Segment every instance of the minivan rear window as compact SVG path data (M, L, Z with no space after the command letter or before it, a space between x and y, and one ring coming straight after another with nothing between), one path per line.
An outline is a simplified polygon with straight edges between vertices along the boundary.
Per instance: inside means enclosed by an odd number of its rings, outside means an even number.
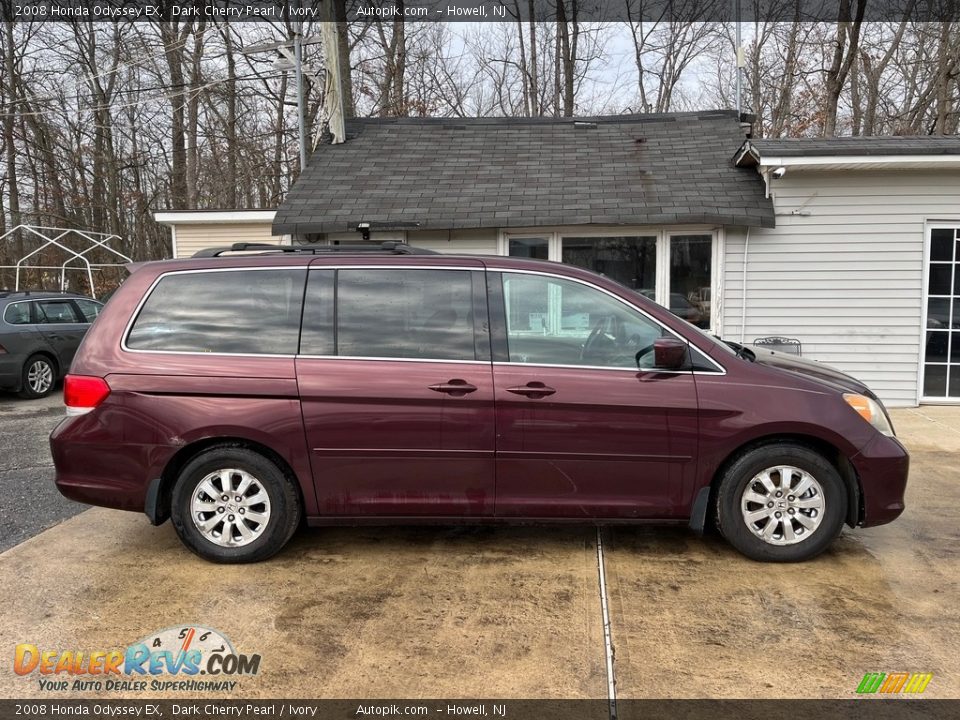
M126 347L135 350L209 353L293 355L297 352L306 268L278 268L272 269L188 272L166 275L158 282L142 307L127 338Z

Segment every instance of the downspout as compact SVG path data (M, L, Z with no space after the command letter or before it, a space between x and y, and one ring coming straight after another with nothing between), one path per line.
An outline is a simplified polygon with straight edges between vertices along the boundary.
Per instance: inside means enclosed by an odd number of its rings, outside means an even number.
M746 233L743 257L742 280L741 324L740 343L745 344L745 330L747 299L747 272L750 232L751 228L747 225Z

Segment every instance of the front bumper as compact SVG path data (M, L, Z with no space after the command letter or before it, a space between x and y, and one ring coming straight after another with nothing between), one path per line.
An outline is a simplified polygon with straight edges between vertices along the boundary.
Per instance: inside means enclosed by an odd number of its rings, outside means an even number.
M851 461L857 473L861 487L862 515L860 526L867 527L889 523L901 515L905 508L904 497L909 471L909 454L902 444L895 438L882 435L878 433Z

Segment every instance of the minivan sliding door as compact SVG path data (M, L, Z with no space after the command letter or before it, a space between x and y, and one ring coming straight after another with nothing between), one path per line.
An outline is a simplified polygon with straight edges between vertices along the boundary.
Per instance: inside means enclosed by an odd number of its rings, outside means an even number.
M297 372L306 437L309 445L320 516L490 516L494 506L494 428L493 389L483 268L469 269L458 260L458 268L406 267L369 267L313 268L309 275Z

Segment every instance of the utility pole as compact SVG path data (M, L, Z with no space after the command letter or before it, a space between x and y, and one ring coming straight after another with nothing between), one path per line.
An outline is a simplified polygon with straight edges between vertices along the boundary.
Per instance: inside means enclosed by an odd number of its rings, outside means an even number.
M278 56L274 64L274 69L285 72L293 69L295 74L296 99L298 122L299 156L301 173L305 168L307 163L307 148L305 134L305 101L303 87L303 75L305 71L319 85L319 78L313 69L302 61L303 45L321 43L320 35L305 39L302 36L302 21L296 21L293 26L295 35L292 40L266 43L240 49L241 54L253 55L264 53L276 53ZM294 4L299 7L301 0L293 0Z
M741 29L741 0L734 0L735 6L735 57L736 65L735 74L736 109L738 116L738 120L742 112L742 70L745 65L745 60L742 46Z
M302 55L302 15L297 15L300 19L295 21L294 30L295 79L296 85L300 164L301 173L306 169L307 161L305 130L305 116L303 90ZM294 0L294 4L297 8L302 10L301 0Z

